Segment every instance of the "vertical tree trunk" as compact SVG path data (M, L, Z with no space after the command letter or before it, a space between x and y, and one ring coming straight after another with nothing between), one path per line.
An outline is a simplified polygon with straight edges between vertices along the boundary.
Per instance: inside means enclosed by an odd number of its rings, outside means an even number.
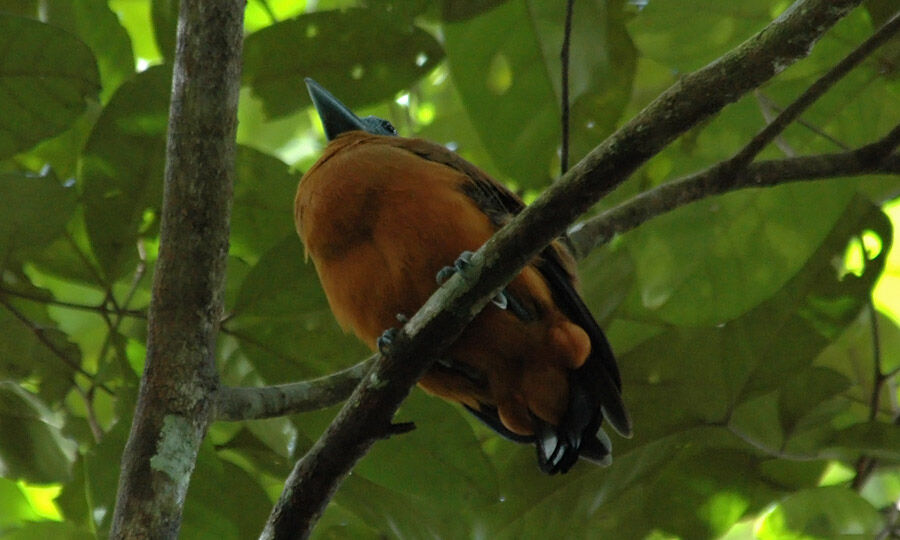
M160 248L150 306L146 365L130 436L122 460L118 494L111 535L115 538L176 538L180 526L184 499L199 448L209 425L212 399L219 383L214 363L215 339L223 307L223 293L234 169L236 117L240 76L244 0L181 0L169 122Z

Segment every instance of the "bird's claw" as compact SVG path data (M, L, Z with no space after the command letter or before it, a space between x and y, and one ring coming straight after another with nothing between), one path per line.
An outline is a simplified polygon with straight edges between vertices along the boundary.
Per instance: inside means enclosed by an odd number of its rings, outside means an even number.
M443 285L453 274L458 273L467 281L471 278L468 271L474 253L470 251L463 251L452 266L445 266L437 273L436 278L438 285ZM508 297L504 289L492 298L491 302L500 309L506 310L509 305Z
M377 347L379 352L383 355L388 355L399 331L397 327L392 327L385 330L377 339Z
M376 344L379 352L383 355L388 355L399 331L397 327L392 327L385 330L377 339ZM397 313L395 316L398 322L405 325L410 319L402 313Z
M469 280L468 269L471 265L471 260L474 254L472 251L463 251L452 266L445 266L437 273L436 278L438 285L443 285L453 274L458 273L465 279Z

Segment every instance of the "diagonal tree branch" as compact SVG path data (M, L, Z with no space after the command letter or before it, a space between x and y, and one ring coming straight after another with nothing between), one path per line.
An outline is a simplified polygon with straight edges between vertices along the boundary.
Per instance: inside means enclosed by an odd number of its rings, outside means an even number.
M800 0L763 30L715 62L686 76L656 99L635 118L601 144L477 251L472 260L472 281L468 282L457 272L398 333L389 355L380 358L345 404L335 420L293 470L263 532L262 538L295 538L307 536L336 488L359 458L379 439L400 431L390 424L396 409L439 352L446 348L495 293L571 222L684 131L723 108L809 53L813 45L831 26L855 7L860 0Z
M758 154L804 111L823 95L837 82L845 76L869 55L895 35L900 28L900 12L898 12L877 31L810 86L792 103L786 108L741 150L731 159L720 165L733 170L741 169L751 162Z
M695 174L663 184L642 193L618 205L575 227L569 233L569 240L578 257L584 257L593 249L610 241L613 236L632 230L654 217L707 197L747 188L770 187L782 183L867 174L900 174L900 155L891 154L900 142L900 125L881 140L849 152L792 158L757 162L736 173L717 165Z
M774 186L781 183L866 174L900 173L900 155L887 156L897 146L896 137L889 135L882 140L853 151L780 160L766 161L751 165L742 173L732 173L720 164L702 172L671 182L639 195L576 227L568 235L579 259L585 256L590 250L610 240L613 235L624 233L661 214L705 197L743 188ZM314 380L270 387L230 388L219 393L217 401L218 420L240 420L262 418L316 409L332 405L348 397L352 390L350 383L361 378L365 371L361 366L374 360L370 358L346 370ZM898 29L896 16L816 83L817 93L805 92L798 100L808 105L812 103L811 96L818 96ZM773 139L777 132L766 129L756 137L754 147L762 147L761 141ZM793 104L789 116L795 119L801 110ZM786 115L781 115L779 132L785 125Z
M848 152L769 161L746 166L759 152L829 88L900 29L900 15L896 15L809 88L732 158L701 172L666 184L641 194L587 222L576 226L569 234L570 243L579 258L586 256L589 251L610 240L613 235L626 232L661 214L706 197L744 188L773 186L782 183L863 174L900 173L900 157L888 155L896 148L900 139L896 129L880 141ZM374 360L370 358L346 370L315 380L262 388L224 388L217 396L217 420L238 420L270 417L317 409L332 405L346 398Z
M728 189L721 185L722 174L711 177L704 172L665 184L628 200L584 223L576 225L569 233L569 240L578 258L583 258L593 249L607 242L614 236L628 231L661 214L703 198L735 190L757 187L769 187L783 183L872 174L900 174L900 154L893 154L885 158L870 155L864 147L856 151L759 162L751 165L735 179L730 176ZM268 418L325 408L348 398L356 385L374 364L375 358L371 357L347 369L312 380L267 387L222 387L216 397L215 420L234 421Z
M215 338L222 311L235 152L236 115L240 78L244 1L181 0L166 153L165 185L159 250L148 317L147 358L131 432L123 456L111 538L176 538L181 524L182 508L198 451L209 424L218 378L214 363Z

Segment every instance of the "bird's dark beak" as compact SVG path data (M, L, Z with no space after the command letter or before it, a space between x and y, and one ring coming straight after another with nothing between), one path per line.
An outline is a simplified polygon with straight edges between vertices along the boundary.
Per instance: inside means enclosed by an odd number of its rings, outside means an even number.
M305 81L311 98L323 125L326 136L329 141L346 132L356 130L366 131L367 127L360 118L328 91L312 79L307 77Z

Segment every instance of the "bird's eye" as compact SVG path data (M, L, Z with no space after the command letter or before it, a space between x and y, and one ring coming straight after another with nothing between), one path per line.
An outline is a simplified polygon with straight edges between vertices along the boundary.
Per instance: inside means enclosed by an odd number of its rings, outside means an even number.
M393 125L389 121L384 119L380 119L381 128L385 131L395 135L397 134L397 131Z
M397 135L397 131L391 123L387 120L372 116L368 116L362 119L361 119L367 132L379 135Z

